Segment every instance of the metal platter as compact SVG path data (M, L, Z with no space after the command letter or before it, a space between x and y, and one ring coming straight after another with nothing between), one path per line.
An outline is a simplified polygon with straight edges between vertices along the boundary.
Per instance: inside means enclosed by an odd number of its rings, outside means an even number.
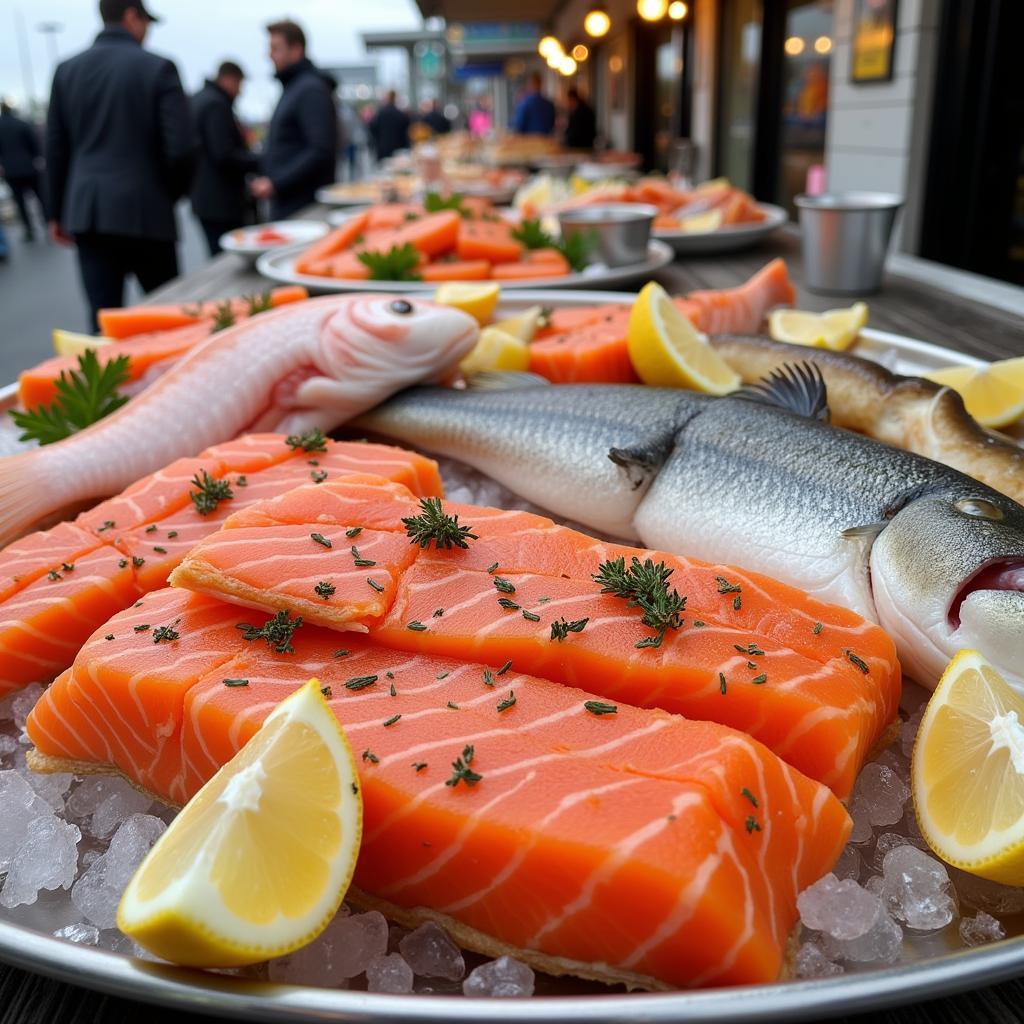
M718 228L712 231L700 232L689 232L676 229L654 228L653 237L670 245L677 255L691 255L735 252L753 245L788 222L788 214L783 208L762 202L759 207L766 215L766 219L756 223L742 223Z
M435 1022L518 1024L621 1024L630 1020L650 1024L796 1021L894 1006L998 982L1024 974L1024 935L992 944L828 979L682 992L543 995L521 1000L481 999L436 995L393 996L354 991L282 985L227 975L175 968L63 941L13 921L0 911L0 961L80 986L193 1012L271 1022L308 1022L340 1018L352 1024L401 1024ZM981 365L983 361L928 342L870 329L863 331L854 351L901 373L918 374L947 364ZM570 306L632 302L633 296L624 292L519 291L501 303L500 314L509 315L535 304ZM0 390L0 412L16 403L15 385ZM0 451L7 453L18 448L12 432L4 429Z

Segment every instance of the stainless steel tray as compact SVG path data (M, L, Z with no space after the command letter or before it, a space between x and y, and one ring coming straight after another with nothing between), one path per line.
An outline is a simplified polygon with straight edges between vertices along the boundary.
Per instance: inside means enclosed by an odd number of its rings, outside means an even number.
M1024 935L982 947L829 979L689 992L542 996L521 1000L491 1000L435 995L390 996L363 992L283 985L160 965L63 941L5 920L0 911L0 961L81 986L190 1011L263 1021L317 1021L335 1019L372 1024L431 1021L519 1024L560 1024L584 1021L588 1024L741 1022L793 1021L850 1013L919 1001L1024 975ZM985 361L930 343L867 328L853 350L904 374L918 374L945 365L980 365ZM502 301L500 312L510 315L534 304L564 306L631 302L634 296L622 292L521 290ZM17 450L16 434L7 425L0 429L0 454ZM0 389L0 412L16 402L16 386Z

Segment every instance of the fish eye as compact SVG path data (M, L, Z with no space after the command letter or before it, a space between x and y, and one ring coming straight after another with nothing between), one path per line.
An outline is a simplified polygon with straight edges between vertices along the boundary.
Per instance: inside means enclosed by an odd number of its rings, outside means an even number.
M392 312L399 315L410 315L413 311L413 305L405 299L398 299L391 302L389 307Z
M956 501L954 506L961 512L971 517L997 521L1003 519L1003 511L991 501L981 498L967 498Z

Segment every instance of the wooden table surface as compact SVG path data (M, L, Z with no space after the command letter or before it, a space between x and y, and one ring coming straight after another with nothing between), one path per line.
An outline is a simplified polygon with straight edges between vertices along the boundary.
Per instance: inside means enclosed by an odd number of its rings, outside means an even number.
M911 336L991 360L1024 354L1024 321L1011 314L951 295L922 283L890 275L879 294L867 298L870 308L870 327ZM0 965L0 1024L167 1024L184 1019L181 1014L95 993ZM801 287L799 241L794 232L785 229L758 247L730 256L678 259L657 277L674 294L701 288L720 288L738 285L772 257L785 256L798 291L798 307L817 311L849 304L847 299L814 295ZM849 1024L1013 1024L1024 1020L1024 980L892 1010L835 1019ZM184 303L256 292L267 286L266 282L234 256L222 255L197 272L177 279L149 296L149 302ZM213 1023L213 1017L190 1016L186 1019L197 1024ZM318 208L305 216L323 214Z

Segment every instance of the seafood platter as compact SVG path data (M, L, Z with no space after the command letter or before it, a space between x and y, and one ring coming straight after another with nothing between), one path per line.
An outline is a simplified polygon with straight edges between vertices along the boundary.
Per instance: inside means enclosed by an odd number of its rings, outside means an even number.
M1024 452L1014 438L1024 406L1021 360L988 365L928 342L872 330L864 304L819 315L798 310L785 264L776 259L738 288L671 296L653 282L637 293L504 290L501 279L445 281L432 290L309 296L295 284L224 302L103 310L100 337L62 336L57 356L25 371L6 393L0 452L0 959L41 973L167 1005L259 1020L648 1021L798 1020L933 997L1024 972Z

